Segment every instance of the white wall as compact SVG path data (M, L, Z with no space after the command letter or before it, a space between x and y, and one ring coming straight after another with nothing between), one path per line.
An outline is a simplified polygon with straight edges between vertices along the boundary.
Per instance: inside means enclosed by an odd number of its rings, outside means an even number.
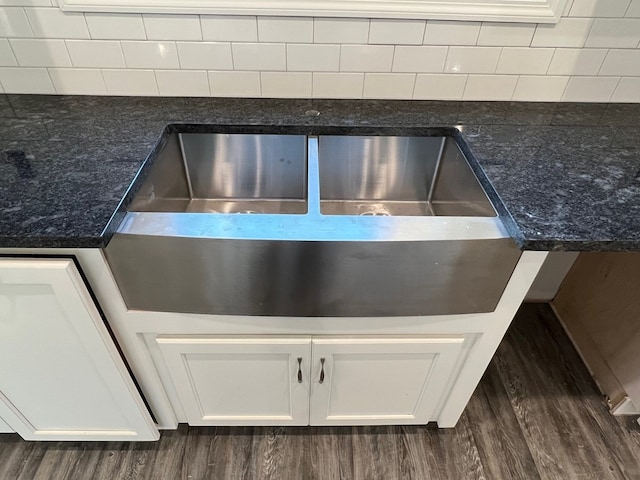
M640 0L570 0L558 25L508 23L282 17L236 17L185 15L149 15L64 13L51 4L56 0L0 0L0 90L9 93L40 93L124 95L366 98L618 102L640 102Z

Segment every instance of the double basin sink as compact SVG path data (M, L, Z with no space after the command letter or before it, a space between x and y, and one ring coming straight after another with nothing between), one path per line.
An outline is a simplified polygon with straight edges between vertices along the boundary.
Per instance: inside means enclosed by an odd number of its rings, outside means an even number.
M412 136L371 134L337 135L330 133L225 133L170 127L132 188L135 192L125 218L106 250L106 256L129 309L235 315L308 316L406 316L486 312L494 309L520 255L477 177L482 174L461 151L459 134L454 130Z

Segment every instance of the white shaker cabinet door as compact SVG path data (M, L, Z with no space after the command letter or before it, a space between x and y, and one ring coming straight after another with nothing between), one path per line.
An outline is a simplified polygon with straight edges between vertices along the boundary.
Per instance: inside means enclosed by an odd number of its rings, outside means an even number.
M311 425L346 425L423 424L435 419L436 409L439 405L452 376L464 342L464 336L418 338L314 338L312 342Z
M158 440L159 433L79 273L71 259L0 258L0 417L26 440Z
M190 425L307 425L309 417L309 399L310 337L215 337L203 335L175 336L162 334L156 338L176 391Z
M0 420L0 433L11 433L15 431L7 424L1 419Z

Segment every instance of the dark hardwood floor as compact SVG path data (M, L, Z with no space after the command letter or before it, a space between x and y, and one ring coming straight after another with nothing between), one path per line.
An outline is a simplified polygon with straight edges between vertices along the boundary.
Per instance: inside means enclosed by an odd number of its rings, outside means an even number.
M24 442L15 435L0 435L0 480L118 479L320 479L419 479L471 480L476 479L581 479L640 479L640 426L631 417L613 417L550 308L543 304L528 304L521 309L455 429L439 430L432 425L415 427L271 428L190 428L182 425L177 431L165 431L158 443L66 443Z

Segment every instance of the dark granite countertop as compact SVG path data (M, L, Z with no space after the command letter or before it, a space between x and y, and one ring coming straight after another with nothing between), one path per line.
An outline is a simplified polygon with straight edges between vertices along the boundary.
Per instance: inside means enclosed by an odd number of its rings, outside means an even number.
M107 97L0 95L0 247L104 247L119 223L128 199L126 192L168 124L268 125L284 130L293 126L309 128L342 127L346 133L355 127L391 127L397 132L428 127L458 127L502 203L500 210L505 224L520 247L532 250L640 250L640 104L599 104L337 100L299 100ZM304 115L309 109L321 112L319 116Z

